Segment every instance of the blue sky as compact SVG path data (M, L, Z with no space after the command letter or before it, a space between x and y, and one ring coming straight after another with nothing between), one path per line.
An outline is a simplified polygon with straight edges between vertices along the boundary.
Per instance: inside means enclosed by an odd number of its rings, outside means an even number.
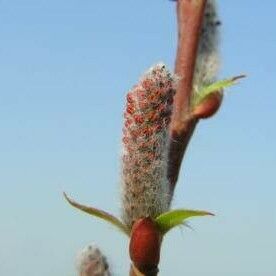
M75 276L74 259L77 251L90 242L96 242L108 256L114 275L127 275L128 265L127 240L109 226L74 210L65 203L61 195L64 190L83 203L91 204L120 215L119 185L122 115L125 94L147 67L162 60L173 68L176 44L175 3L163 0L115 1L67 0L0 0L0 127L0 188L0 275L27 276ZM174 230L166 239L163 248L160 275L227 276L272 276L276 274L276 209L275 201L276 127L275 89L276 61L275 1L268 0L263 3L249 0L219 2L222 27L221 52L222 59L221 78L245 72L249 77L227 93L222 109L215 118L200 123L188 149L173 206L211 210L218 215L214 218L195 219L192 223L194 230Z

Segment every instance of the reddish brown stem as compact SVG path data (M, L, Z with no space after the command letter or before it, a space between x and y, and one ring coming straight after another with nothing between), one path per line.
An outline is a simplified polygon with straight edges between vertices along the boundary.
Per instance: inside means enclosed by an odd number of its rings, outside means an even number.
M129 276L144 276L144 275L137 271L137 270L132 264L130 268Z
M174 189L177 182L182 161L187 147L191 137L193 133L198 120L196 119L190 120L192 119L187 119L187 121L183 122L183 128L180 130L171 129L171 137L169 153L168 179L169 179L171 191L171 196L173 195Z
M136 268L132 265L131 264L129 276L157 276L158 272L159 271L154 271L146 273L147 274L142 273Z
M174 109L172 119L170 132L171 136L169 156L168 179L169 177L171 188L171 195L173 193L178 177L183 157L188 144L195 128L197 121L189 116L189 110L192 91L193 78L196 62L197 52L203 19L206 2L206 0L178 0L177 5L178 37L178 44L175 67L175 72L180 78L178 88L174 100Z

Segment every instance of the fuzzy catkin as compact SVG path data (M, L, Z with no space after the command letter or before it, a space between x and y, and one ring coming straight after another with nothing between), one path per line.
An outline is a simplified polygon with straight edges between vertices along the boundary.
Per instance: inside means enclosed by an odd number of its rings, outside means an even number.
M219 62L220 64L218 49L219 32L218 28L221 23L218 19L216 1L214 0L207 0L204 16L200 39L198 49L194 79L194 84L195 88L199 88L205 85L207 85L215 81L219 68Z
M127 95L127 100L123 133L122 179L122 216L123 220L130 228L137 219L144 217L150 217L154 218L163 212L168 210L170 205L169 186L167 175L168 135L168 127L172 110L173 97L175 93L175 78L166 68L164 64L158 64L153 67L144 75L140 81Z
M94 245L88 245L90 246L86 246L81 252L80 251L77 257L77 269L79 274L77 275L82 276L111 276L111 273L110 273L108 264L105 256L103 255L98 247Z

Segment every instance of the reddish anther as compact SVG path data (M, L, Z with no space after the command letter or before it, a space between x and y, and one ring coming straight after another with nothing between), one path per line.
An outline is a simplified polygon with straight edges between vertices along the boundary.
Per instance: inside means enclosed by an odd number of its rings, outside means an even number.
M130 104L128 104L127 107L126 111L128 112L126 113L133 114L134 112L134 107Z

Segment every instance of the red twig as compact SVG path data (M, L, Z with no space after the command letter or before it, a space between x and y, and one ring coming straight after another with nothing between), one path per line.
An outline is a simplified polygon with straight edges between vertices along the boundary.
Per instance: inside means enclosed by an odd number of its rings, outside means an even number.
M180 78L178 88L174 100L174 108L171 125L171 136L169 158L168 179L169 177L171 188L171 193L172 195L178 178L180 168L184 154L197 122L197 120L188 116L192 91L193 78L201 29L206 2L206 0L179 0L177 3L178 38L178 46L175 67L175 72Z
M132 265L131 266L129 276L157 276L158 272L159 271L153 271L146 274L141 273L139 270Z

